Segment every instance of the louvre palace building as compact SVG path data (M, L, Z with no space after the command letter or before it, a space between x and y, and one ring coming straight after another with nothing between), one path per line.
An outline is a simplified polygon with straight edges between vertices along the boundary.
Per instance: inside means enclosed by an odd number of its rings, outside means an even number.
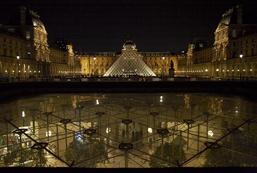
M187 51L175 54L169 51L165 52L142 52L133 41L129 40L122 45L120 53L112 52L76 53L71 42L60 40L52 42L48 41L47 30L39 15L33 11L25 7L20 8L18 20L9 25L0 25L0 75L3 76L23 78L24 79L32 77L48 77L77 75L105 77L116 76L128 76L135 75L139 76L176 77L195 77L222 78L226 79L231 78L257 78L257 24L248 21L241 6L235 6L224 13L221 18L213 35L213 42L211 43L204 40L194 40L188 44Z

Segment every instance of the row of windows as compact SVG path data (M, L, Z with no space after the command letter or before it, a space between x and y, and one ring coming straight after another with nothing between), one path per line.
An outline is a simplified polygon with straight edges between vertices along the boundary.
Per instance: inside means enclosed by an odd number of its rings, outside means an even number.
M253 46L253 48L256 44L256 39L252 38L253 39L249 39L238 41L236 41L232 42L232 47L243 46Z
M0 43L2 43L4 45L9 45L7 44L12 45L13 45L17 47L20 45L24 44L24 43L20 41L22 40L12 39L8 39L4 37L3 36L2 40L0 36Z

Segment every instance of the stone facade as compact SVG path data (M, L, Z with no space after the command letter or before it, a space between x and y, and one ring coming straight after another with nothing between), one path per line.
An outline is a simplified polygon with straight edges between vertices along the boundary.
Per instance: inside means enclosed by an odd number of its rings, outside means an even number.
M89 54L79 55L81 62L82 69L82 73L83 75L92 76L103 76L105 73L111 66L119 56L119 54L114 52L100 52L98 53L93 53ZM157 76L163 76L161 75L168 76L169 74L169 70L171 63L171 61L174 65L175 71L177 68L177 56L167 52L139 52L143 57L143 61L150 67Z
M49 46L47 36L47 32L43 23L40 19L39 15L25 7L21 7L19 15L15 17L19 20L15 24L6 26L0 25L0 72L1 76L7 76L13 78L17 78L23 79L30 78L56 76L71 74L75 74L80 73L80 63L78 57L74 55L72 44L68 44L64 45L65 49L59 48L53 48Z
M214 44L206 46L204 42L198 41L189 44L187 53L185 57L180 59L178 65L177 75L188 76L202 77L225 78L257 78L257 71L256 73L257 66L257 24L244 24L242 10L240 6L236 6L229 10L223 14L220 22L214 33Z
M143 60L157 76L173 76L174 71L176 76L223 78L243 78L248 77L257 78L257 25L245 22L241 6L236 6L224 13L214 33L214 42L210 44L200 40L196 40L190 43L186 53L178 54L173 54L169 52L139 52L142 56ZM120 53L114 52L100 52L75 55L72 44L70 43L63 43L56 46L49 44L47 37L47 31L39 16L34 12L22 6L20 10L19 22L14 25L6 26L0 25L0 72L1 76L17 77L22 78L37 77L60 76L76 74L82 74L86 76L103 76L120 55Z

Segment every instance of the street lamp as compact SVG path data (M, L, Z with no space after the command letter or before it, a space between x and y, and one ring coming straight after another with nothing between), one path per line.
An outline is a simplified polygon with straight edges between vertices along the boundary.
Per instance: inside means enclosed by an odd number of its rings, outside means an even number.
M19 62L20 56L18 55L16 56L17 62L17 75L19 79Z
M245 55L241 54L239 55L240 59L240 75L239 73L240 77L240 81L241 80L241 76L242 66L243 56Z
M93 74L95 77L95 65L96 57L94 57L93 60L94 60L93 63L94 63L93 66Z
M164 68L165 63L164 59L165 61L165 57L162 57L162 62L163 60L162 65L163 63L162 74L162 81L164 78L164 70L165 66Z

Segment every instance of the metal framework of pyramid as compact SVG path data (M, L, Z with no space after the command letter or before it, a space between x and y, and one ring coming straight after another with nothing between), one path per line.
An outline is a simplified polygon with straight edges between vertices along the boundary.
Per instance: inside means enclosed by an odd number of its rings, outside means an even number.
M154 72L150 69L142 59L142 55L139 55L141 54L137 52L136 45L131 41L127 41L123 46L122 52L118 59L114 62L112 66L108 69L104 75L105 76L129 76L133 75L142 76L156 76Z

